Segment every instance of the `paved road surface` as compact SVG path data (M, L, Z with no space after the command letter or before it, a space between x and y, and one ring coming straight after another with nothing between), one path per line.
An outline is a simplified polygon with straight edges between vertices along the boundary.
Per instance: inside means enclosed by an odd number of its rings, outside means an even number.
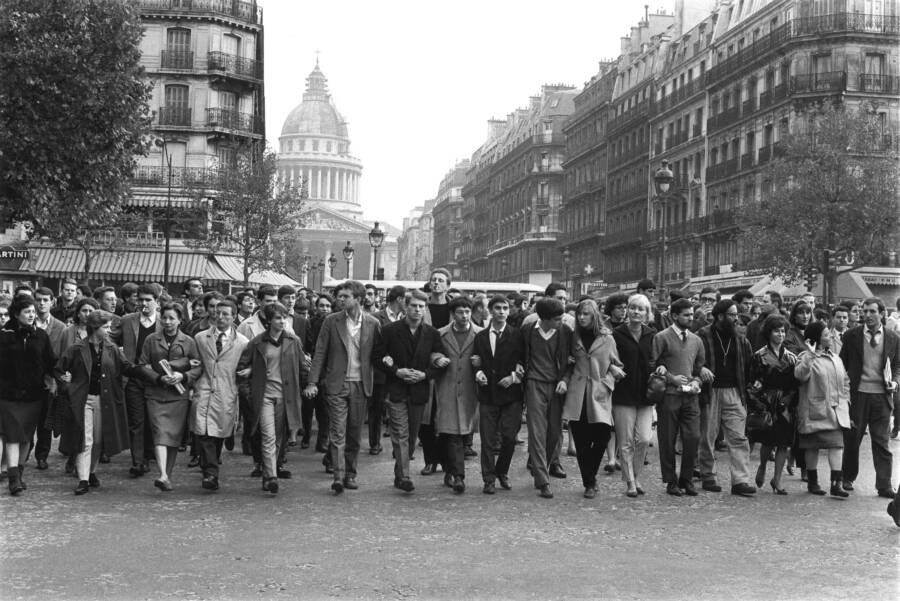
M220 492L210 494L199 487L199 470L187 470L185 457L180 457L172 493L157 492L150 477L129 479L125 454L100 467L101 489L79 498L72 495L75 480L62 474L63 459L54 452L48 472L27 471L28 490L19 498L0 497L0 599L83 599L671 599L847 599L876 601L900 599L900 531L885 513L886 501L875 496L873 471L866 438L857 490L847 501L809 495L798 475L784 480L790 496L775 496L769 488L750 500L724 493L677 499L665 495L654 447L644 483L648 495L634 500L625 497L619 476L601 476L599 497L585 501L573 457L564 459L569 478L554 481L555 500L538 499L524 467L524 447L518 447L513 467L513 491L482 495L477 460L467 462L469 489L460 497L443 487L441 475L415 478L417 490L409 497L393 488L390 454L360 457L360 489L334 498L316 453L295 449L288 456L294 479L282 482L282 491L275 498L261 491L259 480L249 478L250 458L226 451ZM900 443L892 442L893 453L900 454Z

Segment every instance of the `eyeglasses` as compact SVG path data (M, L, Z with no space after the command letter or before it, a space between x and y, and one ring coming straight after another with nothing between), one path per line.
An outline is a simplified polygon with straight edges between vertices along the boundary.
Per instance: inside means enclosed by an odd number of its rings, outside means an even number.
M701 302L709 302L713 303L716 302L716 298L714 297L701 297Z

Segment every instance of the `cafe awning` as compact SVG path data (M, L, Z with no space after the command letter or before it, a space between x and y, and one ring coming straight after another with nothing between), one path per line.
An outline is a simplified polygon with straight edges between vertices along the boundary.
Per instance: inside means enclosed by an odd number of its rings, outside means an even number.
M89 277L99 279L146 281L158 281L164 279L165 265L165 253L160 250L131 249L127 251L102 250L93 252ZM84 272L85 256L82 249L43 246L31 248L32 257L31 266L34 273L47 277L78 277ZM207 281L231 281L230 275L204 253L194 252L172 251L169 255L169 280L186 279L190 277L199 277Z
M249 274L249 283L257 285L266 284L277 286L285 285L300 286L301 284L288 276L269 270L261 270ZM243 260L237 257L228 255L214 255L215 260L224 271L229 274L231 280L242 283L244 279L243 270L244 265Z

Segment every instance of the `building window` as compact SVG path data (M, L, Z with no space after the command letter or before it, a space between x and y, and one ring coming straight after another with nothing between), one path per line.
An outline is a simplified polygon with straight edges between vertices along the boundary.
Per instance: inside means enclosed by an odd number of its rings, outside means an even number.
M219 94L219 100L220 108L228 111L232 111L236 112L238 109L238 99L236 94L232 92L220 91Z
M318 152L319 148L319 141L317 140L312 140L312 151L314 152Z
M331 153L332 151L332 142L328 141L327 143L326 141L326 152Z
M191 30L183 28L169 28L166 33L166 48L162 55L162 68L185 69L189 69L193 68L193 64L191 48Z

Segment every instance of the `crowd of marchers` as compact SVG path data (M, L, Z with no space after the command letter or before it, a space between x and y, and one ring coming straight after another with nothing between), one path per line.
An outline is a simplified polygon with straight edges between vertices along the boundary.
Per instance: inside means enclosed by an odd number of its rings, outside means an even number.
M169 493L179 451L190 452L189 468L200 467L202 489L218 491L223 448L251 454L262 490L275 495L291 473L285 466L288 446L311 447L314 419L317 424L315 451L321 453L334 495L359 488L358 469L366 423L370 455L382 453L382 427L391 440L395 488L410 494L416 489L410 466L419 445L424 459L423 477L443 470L444 484L458 494L466 491L466 459L479 456L482 493L512 488L510 473L522 424L527 426L527 465L540 498L553 498L552 479L568 477L560 459L568 429L568 453L575 455L586 499L597 496L599 471L620 472L626 497L646 495L645 457L656 427L661 477L667 494L677 497L705 492L752 496L767 484L775 495L789 494L782 475L798 470L809 494L848 498L859 472L859 448L867 431L871 441L877 495L894 499L889 439L897 436L896 398L900 376L900 310L890 315L878 297L826 307L809 294L786 306L776 292L765 293L759 302L745 289L725 299L714 289L670 292L668 305L653 307L654 282L642 280L634 293L569 301L566 286L552 282L541 296L465 294L453 288L449 271L438 267L421 289L392 288L381 299L376 288L349 279L328 292L266 285L231 296L205 291L199 278L185 281L183 297L172 299L157 283L88 289L66 279L58 300L50 289L22 286L0 300L0 429L3 474L14 497L26 489L24 467L33 454L37 470L46 470L54 436L68 473L77 475L76 496L100 486L97 465L130 450L130 474L135 480L153 471L155 488ZM728 460L730 483L718 481L716 461ZM828 476L818 470L820 450L827 456ZM751 448L759 443L759 466L751 466ZM887 510L898 521L897 504ZM472 448L477 431L481 449Z

